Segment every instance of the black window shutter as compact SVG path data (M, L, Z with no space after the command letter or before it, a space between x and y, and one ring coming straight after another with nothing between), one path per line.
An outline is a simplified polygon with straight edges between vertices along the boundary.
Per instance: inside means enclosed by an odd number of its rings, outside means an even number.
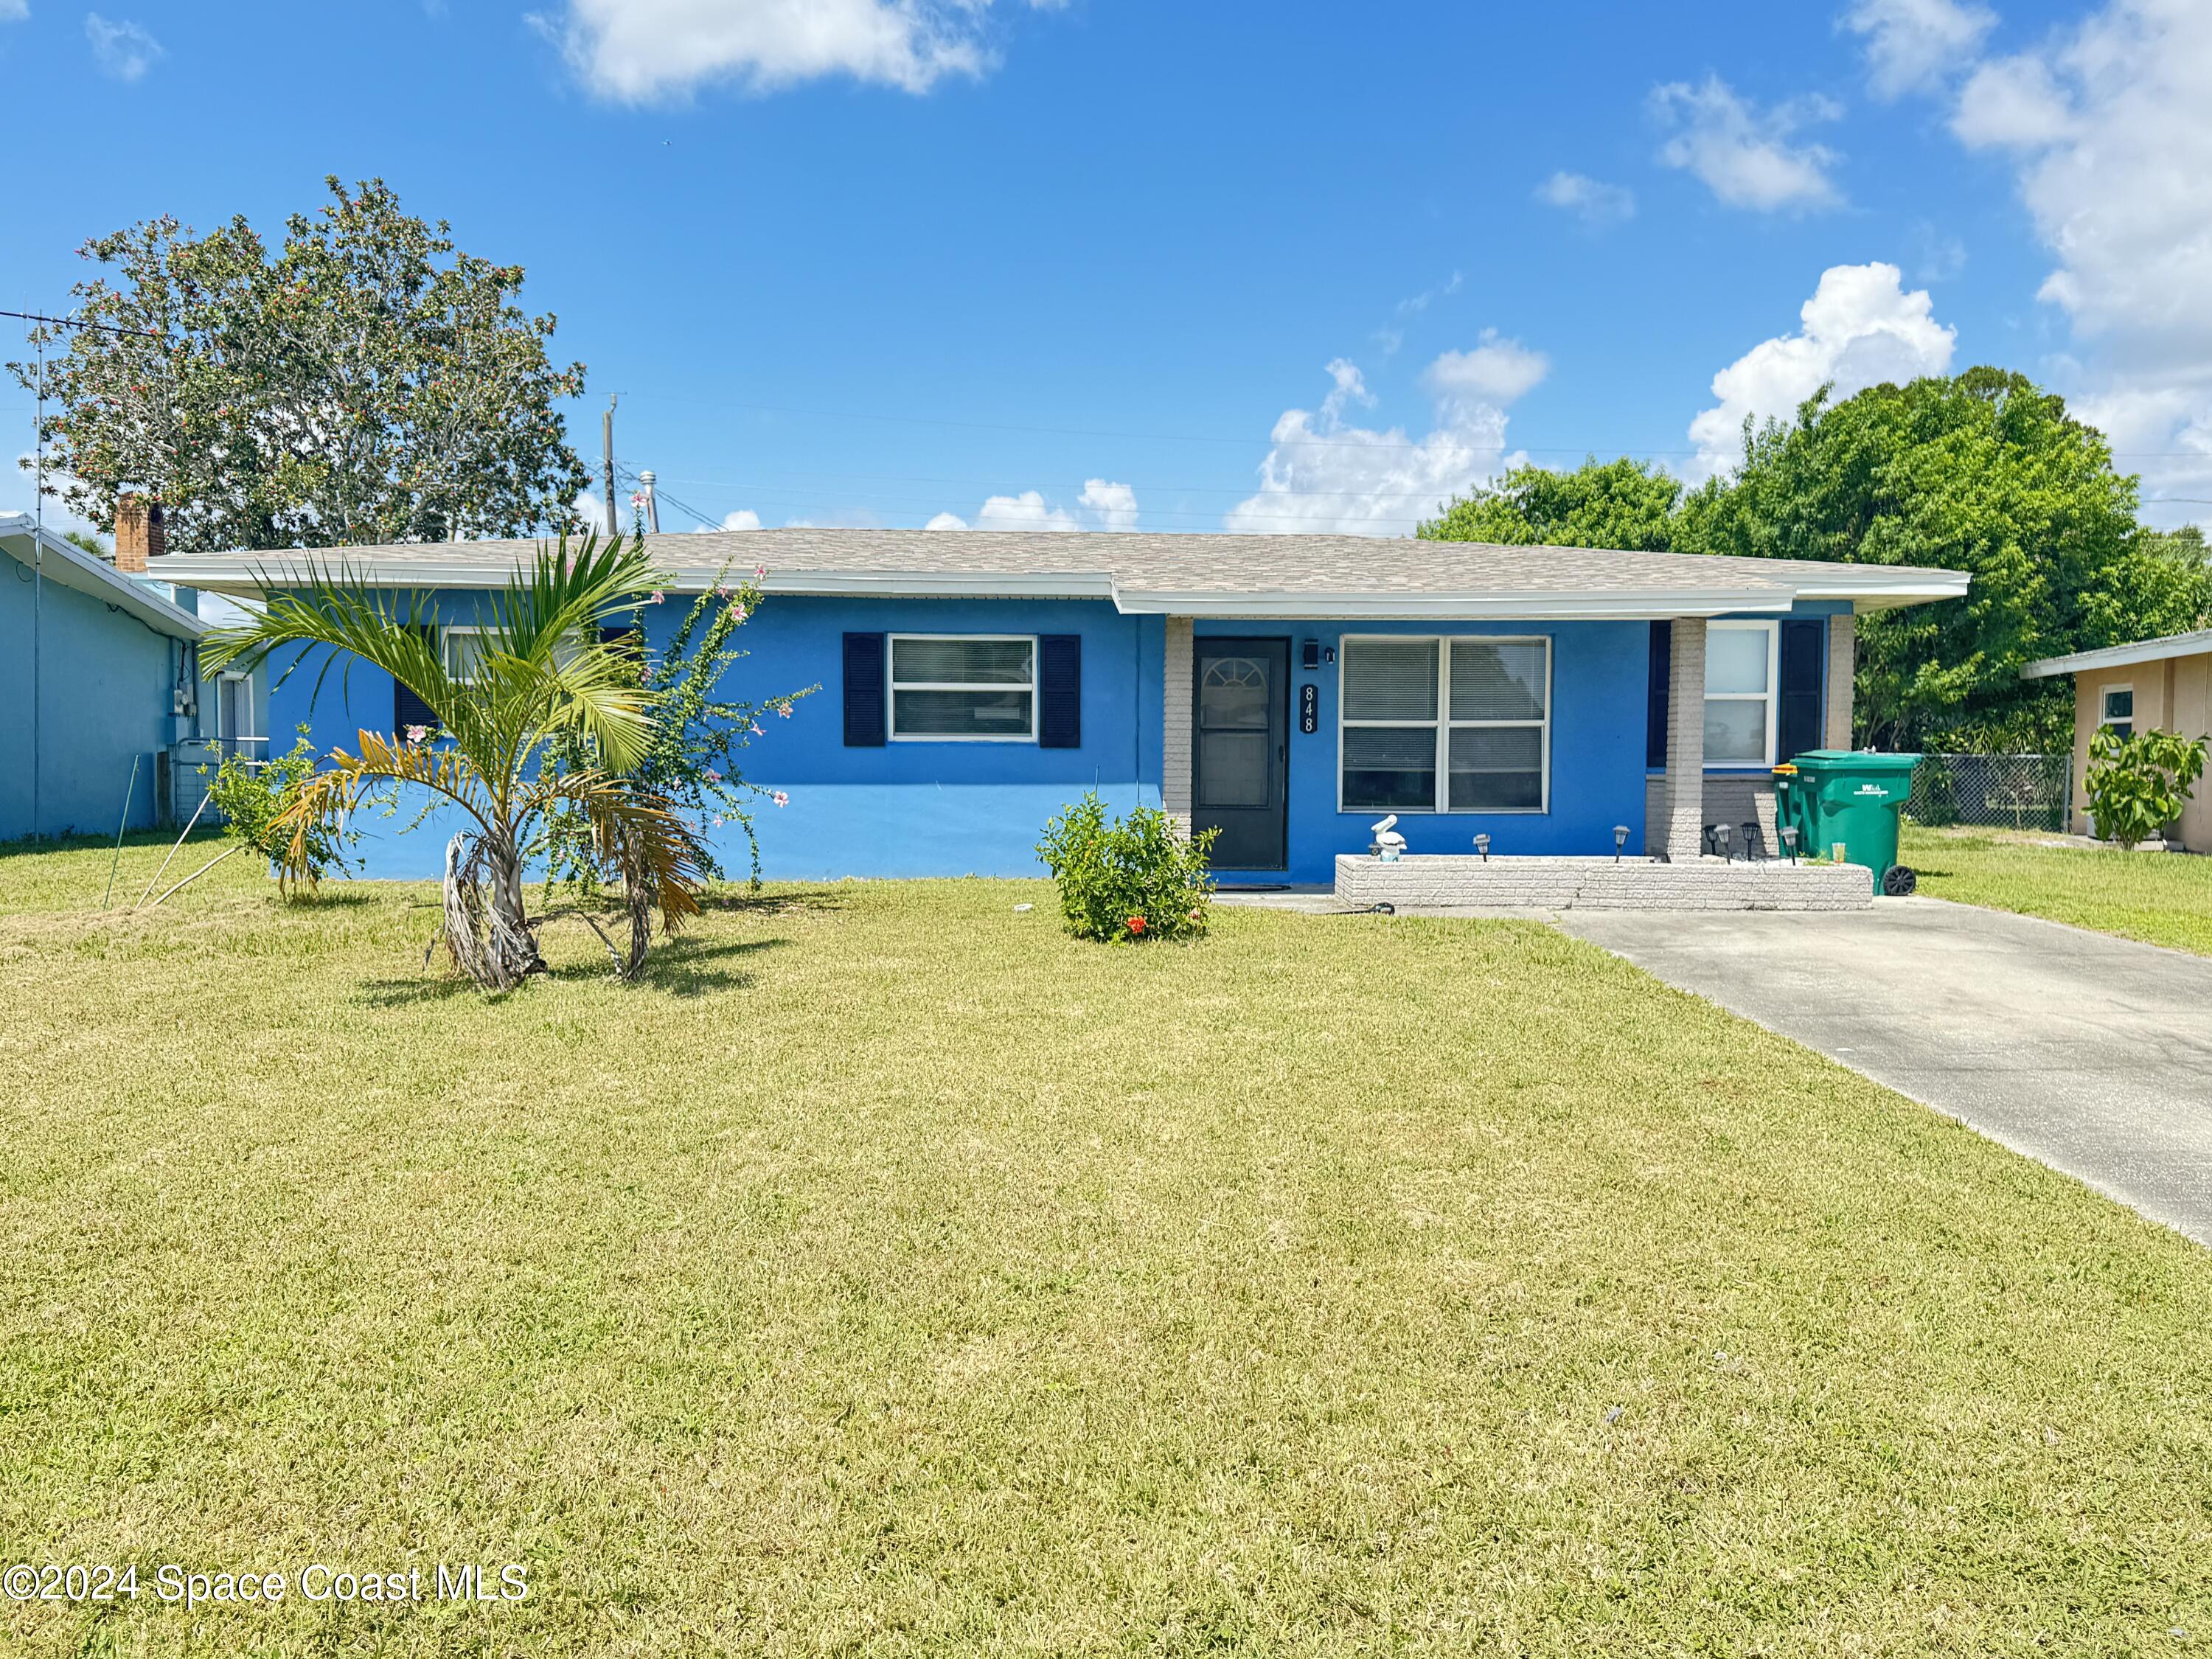
M1080 635L1046 635L1039 639L1038 729L1040 747L1080 748Z
M843 634L843 740L845 746L883 746L886 742L886 713L885 636L880 633L848 633Z
M394 679L393 735L403 739L409 727L419 726L434 732L444 724L435 711L411 690ZM437 636L435 629L418 625L416 630L435 641Z
M1782 761L1820 746L1822 735L1823 646L1826 623L1820 620L1791 619L1780 623L1778 741L1777 755Z
M1667 731L1671 665L1671 623L1662 620L1651 622L1647 703L1647 768L1663 769L1667 760Z

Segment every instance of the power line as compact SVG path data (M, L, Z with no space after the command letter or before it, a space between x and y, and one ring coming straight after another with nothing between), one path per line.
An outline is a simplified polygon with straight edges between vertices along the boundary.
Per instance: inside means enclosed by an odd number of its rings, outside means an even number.
M45 314L0 309L0 316L28 321L38 324L99 331L120 336L128 336L166 340L169 337L166 333L155 331L126 328L86 319L56 317Z

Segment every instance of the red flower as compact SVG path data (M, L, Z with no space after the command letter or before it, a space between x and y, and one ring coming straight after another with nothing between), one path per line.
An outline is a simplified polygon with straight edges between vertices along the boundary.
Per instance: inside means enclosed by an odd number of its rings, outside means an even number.
M1133 915L1127 918L1127 925L1130 933L1133 935L1140 935L1146 931L1146 924L1145 919L1140 915Z

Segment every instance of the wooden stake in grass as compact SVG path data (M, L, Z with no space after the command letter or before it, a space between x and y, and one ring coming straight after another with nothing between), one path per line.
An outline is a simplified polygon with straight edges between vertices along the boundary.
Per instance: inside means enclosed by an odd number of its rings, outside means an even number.
M167 890L154 901L151 908L158 908L166 899L243 848L246 843L237 842Z
M193 814L160 866L147 884L136 908L144 908L147 896L169 866L175 854L189 835L211 798L211 794L204 794Z

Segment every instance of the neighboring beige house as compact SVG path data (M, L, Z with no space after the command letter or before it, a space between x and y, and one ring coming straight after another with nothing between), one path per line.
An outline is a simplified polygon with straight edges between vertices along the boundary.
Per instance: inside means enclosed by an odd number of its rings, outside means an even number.
M2036 661L2022 669L2023 678L2033 679L2073 675L2075 690L2073 829L2078 833L2087 833L2084 782L2090 736L2100 726L2112 726L2125 734L2160 728L2200 738L2212 732L2212 629ZM2200 782L2179 821L2181 844L2195 853L2212 853L2212 778Z

